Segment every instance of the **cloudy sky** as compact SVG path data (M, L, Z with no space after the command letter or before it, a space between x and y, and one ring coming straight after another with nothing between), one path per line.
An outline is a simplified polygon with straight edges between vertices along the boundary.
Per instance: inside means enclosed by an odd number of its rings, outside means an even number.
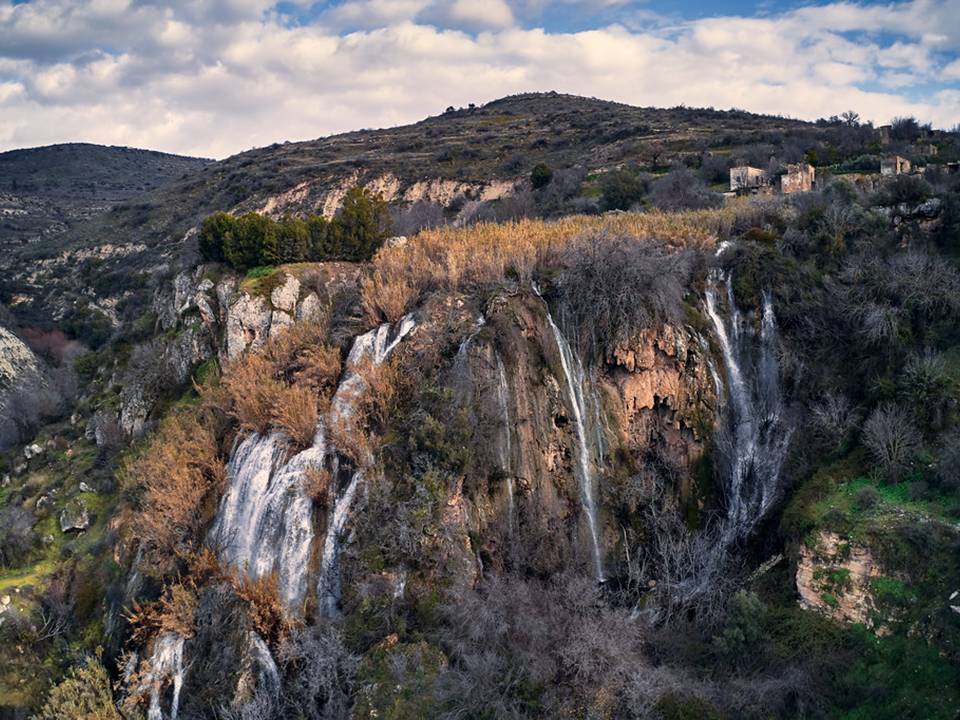
M0 150L68 141L128 145L217 158L277 141L307 139L346 130L404 124L445 109L523 91L555 90L642 105L735 107L812 119L853 109L877 123L908 113L945 128L960 123L960 0L914 0L886 3L802 3L785 0L642 1L622 0L342 0L335 2L248 0L0 0Z

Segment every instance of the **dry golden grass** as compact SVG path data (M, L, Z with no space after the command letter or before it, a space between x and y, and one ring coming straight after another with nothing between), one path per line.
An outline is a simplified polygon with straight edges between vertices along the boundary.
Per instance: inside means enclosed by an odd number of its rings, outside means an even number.
M141 605L135 600L127 617L131 627L131 641L141 642L162 632L174 632L186 638L192 637L194 633L194 618L198 604L197 585L189 579L168 586L161 597L156 601Z
M363 306L370 322L396 321L415 304L423 292L436 288L455 290L468 283L489 283L502 281L508 271L528 281L536 268L547 264L574 239L587 233L599 236L632 237L642 240L656 239L680 247L711 248L719 236L728 232L741 214L753 212L749 204L732 203L723 208L675 213L654 212L591 216L573 216L554 221L528 220L495 224L481 224L466 228L445 227L423 231L404 246L382 247L374 257L372 271L361 282Z
M294 627L294 622L288 617L280 596L276 575L270 575L252 580L245 576L232 578L232 584L238 596L248 604L248 611L254 627L260 636L272 647L276 647L289 636Z
M340 351L335 347L324 343L329 329L322 323L301 323L294 326L270 340L260 351L243 355L225 367L219 389L202 389L205 401L236 420L242 430L263 433L275 428L285 432L296 447L308 447L312 442L320 412L326 411L341 372Z
M273 416L273 408L284 386L274 378L274 366L265 355L252 353L244 355L230 363L225 369L222 384L227 391L229 404L228 412L239 422L241 429L259 433L263 433L269 430Z

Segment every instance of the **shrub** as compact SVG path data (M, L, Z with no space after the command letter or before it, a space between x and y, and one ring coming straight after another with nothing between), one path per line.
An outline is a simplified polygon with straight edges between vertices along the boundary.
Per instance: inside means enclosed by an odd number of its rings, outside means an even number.
M844 395L827 392L811 409L811 421L818 439L831 449L838 450L844 447L852 431L856 428L858 421L857 413Z
M730 162L728 156L707 154L702 159L700 169L700 175L704 182L709 184L720 183L726 183L729 179L729 168Z
M856 509L862 511L867 511L877 506L881 500L881 494L877 489L871 486L864 486L856 492L853 502Z
M124 484L135 496L136 509L128 523L129 535L139 543L149 564L162 573L172 570L178 560L184 558L193 550L214 510L213 504L225 480L225 469L218 452L218 443L213 433L192 414L185 411L166 416L148 445L140 455L127 463L123 471Z
M551 182L553 176L553 172L545 163L539 163L533 167L530 176L531 183L534 189L541 189L545 187Z
M298 447L307 447L311 445L316 431L318 419L317 404L317 398L313 391L308 388L300 386L282 387L278 397L273 400L270 416L270 422L272 426L283 431L293 442Z
M945 434L941 440L937 459L934 466L936 475L943 489L949 492L960 490L960 428L954 428L953 430Z
M676 164L668 173L654 182L651 191L651 199L654 206L662 210L673 211L691 209L704 209L720 206L723 201L720 195L710 192L697 177L693 175L685 165Z
M913 462L916 453L920 447L920 437L908 412L899 406L892 404L886 404L875 409L865 423L863 429L863 442L873 457L878 470L886 480L893 482L900 478Z
M613 210L627 210L639 202L649 192L649 185L646 180L637 173L626 169L620 169L607 172L600 179L601 195L601 209L606 211Z
M233 579L233 584L238 596L248 604L250 617L256 631L270 646L276 647L289 637L294 627L288 617L279 593L277 578L271 574L253 580L245 575Z
M585 235L573 241L561 256L562 267L557 284L562 317L571 324L583 351L589 350L596 354L606 353L617 345L631 341L640 330L656 327L665 322L682 322L683 297L691 277L693 266L693 254L689 252L676 252L656 241L640 241L625 237L613 237L603 233L595 235ZM643 288L643 294L637 294L637 288Z
M0 567L13 567L25 563L34 545L35 535L32 529L36 521L31 511L19 505L13 504L0 509Z
M36 716L37 720L121 720L121 716L115 707L112 696L110 677L101 663L96 658L87 658L83 664L73 669L66 679L53 687L45 704Z

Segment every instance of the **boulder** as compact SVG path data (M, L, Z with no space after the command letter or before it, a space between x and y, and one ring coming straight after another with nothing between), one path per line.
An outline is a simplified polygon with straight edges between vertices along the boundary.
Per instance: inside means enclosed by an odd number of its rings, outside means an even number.
M319 320L323 315L323 305L316 293L311 292L297 305L295 318L299 322L314 322Z
M283 311L287 313L293 313L299 296L300 286L300 282L294 277L286 274L284 284L275 287L271 293L271 303L274 309Z
M79 500L74 500L69 503L61 512L59 520L60 526L62 532L80 532L86 530L89 526L90 522L89 513L83 502Z
M272 314L269 305L263 297L256 297L244 294L229 308L227 315L226 342L226 354L228 361L236 358L247 349L256 349L262 346L268 338L271 324Z

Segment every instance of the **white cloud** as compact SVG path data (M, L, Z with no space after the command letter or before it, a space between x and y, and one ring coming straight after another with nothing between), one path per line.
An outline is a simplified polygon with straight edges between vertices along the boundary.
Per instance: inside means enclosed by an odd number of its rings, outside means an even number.
M270 142L311 138L332 132L410 122L453 105L487 101L511 92L552 89L642 105L693 105L732 106L811 119L853 108L865 118L885 122L895 115L909 114L950 127L960 118L958 0L921 0L878 6L837 3L764 18L725 17L642 27L615 24L583 32L560 33L522 27L515 19L536 12L564 12L572 0L361 0L349 0L325 11L313 24L297 25L272 10L268 0L186 0L164 3L141 0L37 0L23 5L0 5L0 149L72 140L127 144L216 157ZM933 88L922 100L904 94L923 83ZM618 0L590 0L596 11L623 3Z

